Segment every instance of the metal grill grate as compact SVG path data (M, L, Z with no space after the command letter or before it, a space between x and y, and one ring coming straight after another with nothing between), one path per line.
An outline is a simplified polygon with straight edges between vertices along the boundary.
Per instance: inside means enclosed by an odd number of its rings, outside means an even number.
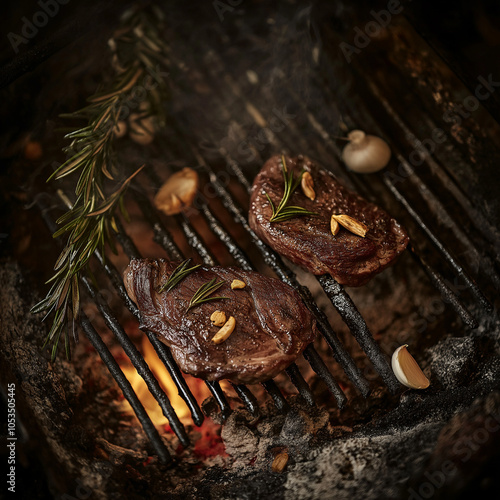
M294 273L277 254L264 244L249 227L245 213L227 189L220 183L211 163L173 124L164 145L167 158L169 142L182 152L186 160L196 162L208 176L209 182L222 205L234 222L245 231L266 264L285 282L295 289L316 319L319 329L332 351L332 355L361 394L366 398L370 391L369 385L306 287L301 285ZM361 315L344 288L329 276L319 276L318 282L392 393L398 390L399 384ZM190 445L187 433L158 382L104 299L88 279L83 278L82 283L96 304L107 325L158 402L172 429L184 446ZM160 459L166 463L172 460L160 436L116 361L87 317L82 314L81 327L117 382L136 414ZM488 312L492 307L475 282L413 207L411 201L386 177L382 177L387 194L394 197L427 237L455 273L460 276L478 303ZM206 74L206 82L219 92L218 86L224 81L224 90L243 102L249 119L260 125L266 114L245 97L247 91L233 77L230 70L211 48L207 45L196 61ZM170 374L191 413L194 423L199 426L205 419L198 403L184 380L168 348L151 331L144 331L149 340ZM133 198L154 232L154 239L166 252L171 260L184 260L184 256L141 188L136 183ZM239 266L246 270L255 270L254 265L210 208L209 203L199 194L196 204L206 224ZM340 150L321 123L303 104L284 77L281 83L290 100L303 110L318 150L324 158L331 158L334 164L340 160ZM439 272L431 267L418 249L409 249L415 261L423 269L436 289L443 295L468 327L474 328L478 322ZM346 403L346 397L315 348L311 344L304 352L304 357L312 368L325 383L341 409ZM186 239L206 266L217 265L217 260L187 216L179 215L175 219ZM139 319L139 310L127 295L121 276L113 265L97 252L97 260L126 306L135 317ZM302 133L291 123L285 135L275 138L272 146L275 150L306 151L311 147L302 137ZM297 366L293 364L285 372L308 405L315 405L314 396ZM249 191L250 183L240 166L221 148L219 161L225 163L244 190ZM235 392L252 415L259 414L259 403L247 386L232 384ZM262 384L280 412L288 412L289 404L274 381L270 380ZM226 418L232 410L218 382L205 381L206 385L216 400L222 415ZM138 249L119 222L117 239L130 259L141 257ZM373 199L373 193L354 175L344 171L335 173L353 185L366 199ZM50 231L54 231L54 223L45 207L38 203ZM369 123L373 132L383 135L376 123ZM150 181L157 185L160 181L150 172ZM353 118L344 115L345 122L356 123ZM174 54L171 61L180 67L182 61L177 61ZM379 96L378 89L372 87L372 93ZM384 105L390 113L388 101L383 101ZM210 65L203 63L209 55Z

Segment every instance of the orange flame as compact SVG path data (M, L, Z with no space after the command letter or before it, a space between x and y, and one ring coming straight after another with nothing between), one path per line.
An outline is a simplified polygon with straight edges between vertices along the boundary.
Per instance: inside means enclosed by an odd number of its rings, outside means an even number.
M179 396L177 388L170 375L146 336L142 336L142 342L141 349L143 356L160 385L167 395L173 408L181 421L185 424L193 424L190 412L183 399ZM124 373L155 426L162 427L169 424L155 398L150 393L144 381L137 372L131 363L121 367ZM209 396L210 392L202 380L187 375L183 375L194 396L199 403ZM132 412L133 411L126 400L124 403L126 411Z

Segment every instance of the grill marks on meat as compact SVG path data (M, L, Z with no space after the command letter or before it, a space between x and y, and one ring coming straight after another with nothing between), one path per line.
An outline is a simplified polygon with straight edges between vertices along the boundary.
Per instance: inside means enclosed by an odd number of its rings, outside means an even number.
M290 205L298 205L310 211L318 213L318 217L306 216L297 217L281 222L268 222L272 214L272 209L265 195L266 192L277 207L283 195L284 187L280 156L275 156L267 161L255 179L252 190L250 203L249 220L250 225L260 238L281 255L316 275L329 274L342 284L349 286L360 286L365 284L375 275L393 263L396 258L406 247L409 239L407 234L397 221L388 215L385 211L342 186L332 174L321 168L308 159L300 156L296 158L285 158L287 168L292 169L297 177L303 167L312 174L316 198L313 202L304 195L299 187L290 199ZM332 214L346 214L365 224L369 229L365 238L353 234L342 227L337 235L333 236L330 230L330 219Z
M153 331L168 346L182 371L209 380L229 379L238 384L250 384L270 379L290 365L316 336L316 323L295 290L279 280L236 268L202 267L194 271L169 292L157 293L158 289L164 284L178 263L162 260L142 259L132 261L124 274L125 284L130 297L137 305L141 314L141 327ZM227 297L198 305L186 312L190 299L200 286L215 277L226 282L212 295ZM214 344L211 340L220 328L212 325L210 317L215 310L224 311L227 318L234 315L236 326L230 337L220 344ZM246 288L232 290L230 285L234 278L246 282Z

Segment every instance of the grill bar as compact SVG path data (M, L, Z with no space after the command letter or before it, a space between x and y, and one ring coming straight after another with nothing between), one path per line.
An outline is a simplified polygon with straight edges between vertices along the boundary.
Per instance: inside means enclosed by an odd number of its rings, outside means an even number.
M290 406L273 380L268 381L260 383L266 390L273 400L276 407L280 413L286 413L290 410Z
M164 364L176 386L182 399L184 400L190 411L195 425L200 426L204 420L204 416L195 398L191 392L176 363L170 351L157 337L154 333L148 330L143 330L150 342L153 346L159 358ZM96 251L95 255L120 296L131 313L139 320L140 316L139 311L135 304L128 295L123 284L123 279L116 269L109 261L105 261L99 251Z
M478 323L451 288L444 282L443 278L426 263L425 260L416 253L410 248L410 254L417 263L420 264L437 290L440 292L442 297L445 302L451 304L455 310L457 312L468 328L474 329L478 327Z
M98 291L94 287L88 277L82 276L81 280L87 290L97 306L108 327L115 336L132 363L134 367L145 382L150 392L155 398L160 406L165 417L169 420L169 424L178 437L183 446L189 446L190 442L185 429L172 407L168 398L156 379L142 356L125 332Z
M399 390L400 386L386 358L373 338L362 316L359 312L349 296L338 282L329 276L321 275L318 280L333 304L357 341L387 385L391 392L395 393Z
M251 265L249 259L223 227L220 222L213 214L205 202L200 197L197 204L200 209L203 216L212 231L226 247L230 254L242 269L249 271L254 270L254 266Z
M315 406L314 396L311 391L309 386L303 377L301 373L296 364L291 364L286 370L286 372L292 382L298 389L299 393L309 406Z
M339 410L343 408L347 402L347 398L335 380L331 375L328 369L319 355L313 347L309 345L304 352L304 356L314 370L325 383L330 391L336 399Z
M101 338L84 312L80 311L80 323L87 337L119 386L124 396L128 401L152 444L162 463L169 464L172 460L171 456L150 418L125 375ZM48 209L39 198L37 204L43 219L49 231L53 234L57 228L56 224L49 215Z
M205 381L205 383L211 392L220 408L222 416L224 420L229 416L232 410L227 399L218 382L214 381Z
M442 255L468 287L478 302L486 311L491 312L493 308L491 304L479 288L475 282L466 272L461 265L451 254L415 210L410 203L387 176L383 176L382 179L384 183L388 188L427 235L432 242Z
M239 397L244 403L247 409L254 417L258 417L260 415L260 411L259 406L257 400L253 394L246 386L242 385L235 384L231 382L233 388Z
M171 456L149 416L137 396L131 385L107 347L83 311L81 314L80 323L87 337L107 367L120 388L124 396L131 406L162 463L168 464L172 462Z
M197 251L201 258L203 262L206 266L215 266L216 262L212 254L209 250L204 244L201 239L188 220L185 215L179 215L174 217L181 227L191 247Z
M143 330L146 335L153 346L159 358L168 370L169 374L176 386L179 394L186 404L191 413L192 418L195 425L201 426L204 420L204 416L196 399L189 388L176 363L169 349L157 337L154 333L149 330Z
M131 238L125 232L122 225L119 220L115 220L118 228L117 238L128 257L132 259L133 258L139 259L141 256ZM223 416L226 417L230 411L230 406L218 382L211 382L205 381L205 383L209 389L216 398L216 400L219 404ZM161 225L157 228L164 233L166 232ZM180 256L182 255L176 246L176 254ZM171 246L176 244L171 239ZM144 204L147 201L143 199Z
M176 216L177 221L179 222L185 235L190 245L197 250L206 265L211 266L215 265L216 263L210 252L185 216ZM146 208L146 212L143 212L144 216L153 215L152 221L150 221L154 226L160 239L171 239L161 221L157 216L153 216L154 212L148 199L143 195L141 198L141 208ZM228 233L222 227L203 200L198 196L198 203L204 206L204 213L212 224L216 224L220 233L224 232L225 238L225 242L232 248L235 253L237 246ZM297 382L296 387L306 400L310 396L306 393L309 391L307 384L300 373L297 368L296 376L291 380ZM253 267L242 251L238 251L239 263L244 264L242 267L248 270L253 270ZM279 396L280 392L275 390L273 400L276 401ZM280 402L280 407L285 408L284 402ZM150 179L155 183L155 178Z
M263 257L265 262L273 269L282 280L294 288L299 294L306 305L316 318L318 326L322 334L332 349L335 359L341 366L350 379L364 397L368 395L370 391L368 383L362 376L359 370L347 352L328 322L327 318L314 301L308 289L298 283L293 272L285 266L278 255L267 247L258 237L249 226L239 207L237 207L226 189L219 183L215 174L205 162L204 167L210 176L211 184L213 185L227 210L229 211L235 221L243 226L254 242Z

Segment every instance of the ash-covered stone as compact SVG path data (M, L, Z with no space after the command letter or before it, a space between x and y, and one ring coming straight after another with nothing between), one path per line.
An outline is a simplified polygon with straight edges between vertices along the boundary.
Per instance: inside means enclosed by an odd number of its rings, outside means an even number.
M494 490L492 487L497 479L498 470L491 470L491 464L500 464L500 458L498 451L500 444L500 392L496 391L483 398L476 400L470 408L454 416L441 431L437 439L437 443L423 471L412 480L408 488L417 495L425 498L427 494L431 492L433 498L442 499L455 498L468 491L477 498L482 497L481 491L486 487L490 491ZM500 484L495 490L500 493Z
M430 371L433 377L445 388L452 388L458 385L466 385L470 377L474 375L474 366L477 362L477 344L475 339L471 337L458 338L452 337L448 337L440 342L429 350L430 358Z
M225 443L226 451L234 460L233 466L236 467L246 466L257 457L258 451L259 438L256 434L256 429L251 430L247 425L247 421L243 418L239 412L233 412L227 420L222 429L221 435Z
M418 425L409 430L369 436L363 435L354 435L331 443L318 450L313 450L289 468L285 485L285 499L335 498L339 500L357 498L399 498L399 485L409 480L408 457L415 454L415 449L418 449L418 456L424 456L432 451L428 441L439 432L439 425L435 423ZM390 469L390 477L386 476Z

